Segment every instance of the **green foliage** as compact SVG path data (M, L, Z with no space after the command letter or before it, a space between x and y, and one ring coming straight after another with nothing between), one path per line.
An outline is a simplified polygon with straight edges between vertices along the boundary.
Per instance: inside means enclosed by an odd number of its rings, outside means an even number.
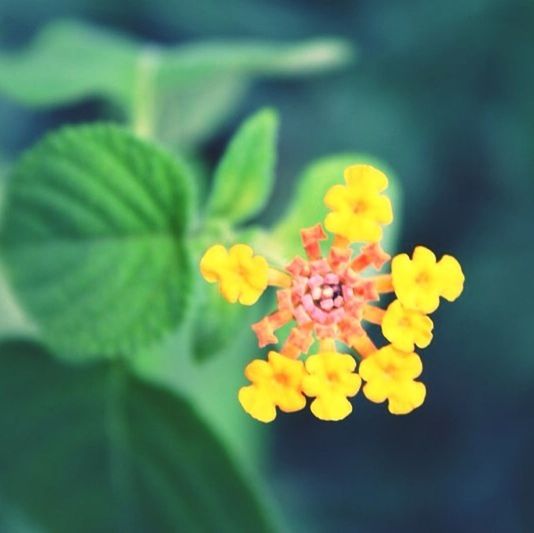
M0 91L12 99L25 105L39 107L60 105L92 96L101 96L120 103L126 103L130 97L131 89L134 85L136 62L137 46L126 38L85 24L72 21L62 21L51 24L44 29L26 50L16 53L0 53Z
M60 365L36 344L14 340L5 342L0 347L0 405L11 407L0 410L0 427L4 428L0 446L0 492L43 529L60 533L106 531L224 531L272 531L253 493L227 452L184 399L134 377L120 361L100 364L82 369Z
M37 107L64 104L92 96L104 97L121 106L139 134L154 134L168 144L182 147L199 142L214 131L233 112L252 79L259 77L279 77L308 75L344 65L352 58L351 48L342 40L326 39L286 45L259 41L219 42L172 47L146 46L116 34L73 21L62 21L51 24L39 35L28 49L20 52L0 54L0 92L23 104Z
M244 76L229 74L215 74L205 79L192 80L179 86L172 83L165 85L161 84L155 97L153 127L157 128L157 137L165 144L178 149L188 148L197 144L210 136L234 114L250 85L250 81Z
M346 153L325 157L309 165L302 173L298 179L294 198L287 211L274 228L272 236L281 248L279 252L288 257L303 253L300 237L300 229L311 226L323 221L327 213L327 209L323 201L324 195L331 186L343 182L343 172L346 167L355 164L370 164L385 172L389 179L388 195L391 199L394 211L395 221L391 226L384 228L384 239L382 244L385 250L390 252L394 250L397 230L401 213L401 201L398 186L394 175L384 164L369 156L355 153Z
M32 328L24 314L17 304L14 297L12 289L5 279L4 268L0 261L0 335L8 333L16 334L33 333ZM2 218L4 204L7 169L8 165L3 159L0 152L0 221ZM0 531L1 529L1 521L0 523Z
M191 290L191 270L189 253L185 241L192 201L191 179L185 166L154 146L140 140L117 126L97 125L66 128L50 135L27 153L14 170L7 191L7 203L1 240L8 273L23 306L38 324L47 342L66 357L109 356L130 352L156 339L179 324L187 307Z
M217 354L231 342L246 323L246 309L239 305L228 303L221 295L214 285L206 286L200 291L195 323L193 327L192 348L194 355L198 361L203 361Z
M222 218L234 223L241 222L257 214L265 205L270 195L274 181L274 168L276 160L276 143L278 124L277 115L271 110L267 109L259 112L246 120L234 136L216 170L213 188L207 210L207 215Z

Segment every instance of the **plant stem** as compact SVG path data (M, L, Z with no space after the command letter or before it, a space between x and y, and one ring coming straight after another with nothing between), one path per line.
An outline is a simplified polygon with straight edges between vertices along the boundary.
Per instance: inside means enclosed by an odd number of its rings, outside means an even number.
M137 64L132 114L132 128L136 135L143 138L149 138L153 135L155 127L155 81L156 75L160 62L159 52L153 47L148 47L143 50L140 55Z

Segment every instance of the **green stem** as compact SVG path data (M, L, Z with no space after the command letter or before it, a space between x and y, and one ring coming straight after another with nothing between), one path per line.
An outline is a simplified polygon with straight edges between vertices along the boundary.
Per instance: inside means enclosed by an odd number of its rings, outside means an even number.
M151 138L155 129L155 118L156 96L155 86L156 74L160 64L160 59L159 52L154 48L146 48L140 55L137 64L133 103L132 116L132 128L136 135L143 138Z

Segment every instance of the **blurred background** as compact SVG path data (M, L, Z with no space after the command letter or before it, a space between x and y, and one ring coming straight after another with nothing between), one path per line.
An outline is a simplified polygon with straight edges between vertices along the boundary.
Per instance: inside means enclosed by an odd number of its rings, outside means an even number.
M261 222L269 225L284 209L299 171L311 160L333 153L352 151L368 153L393 167L402 187L404 208L398 249L407 251L422 242L438 253L451 253L461 260L467 279L464 295L453 305L442 305L437 313L434 343L424 352L425 371L423 377L430 393L423 407L407 417L394 417L358 396L353 415L341 423L323 424L304 412L281 418L261 434L268 442L261 453L261 473L291 530L311 532L495 532L534 532L534 278L534 176L534 2L517 0L457 0L441 3L416 0L405 2L335 0L226 0L223 4L210 0L150 0L125 4L115 0L2 0L0 7L0 47L9 51L24 46L45 24L63 16L97 24L147 42L173 44L212 39L259 38L285 42L325 36L344 37L354 44L358 58L345 68L310 79L259 81L242 99L235 114L214 135L204 138L195 151L210 166L219 158L232 132L247 114L266 104L279 110L282 121L276 190ZM65 123L88 121L114 115L97 97L60 107L34 110L0 95L0 160L10 162L45 133Z

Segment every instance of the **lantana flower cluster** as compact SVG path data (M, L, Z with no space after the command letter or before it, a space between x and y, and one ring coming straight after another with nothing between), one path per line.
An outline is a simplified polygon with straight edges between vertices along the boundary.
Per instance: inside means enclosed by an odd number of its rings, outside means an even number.
M365 397L375 403L388 402L389 413L401 415L409 413L423 404L426 394L425 384L418 380L423 368L421 358L414 350L428 347L432 339L433 322L429 315L439 307L441 297L453 302L463 291L464 277L459 261L447 254L438 261L435 254L426 247L417 246L411 256L404 253L392 257L390 274L380 273L391 258L380 246L384 226L393 222L392 204L384 192L389 182L386 175L370 165L352 165L344 171L345 184L334 185L326 193L324 201L329 211L323 223L300 230L306 258L296 256L282 271L269 266L266 259L258 255L247 244L236 244L228 249L219 244L210 247L201 258L200 269L206 281L218 284L222 296L229 302L252 306L270 285L276 288L277 309L252 326L260 347L278 344L277 330L291 323L292 327L281 347L268 353L266 360L254 359L245 367L245 375L250 383L240 389L238 397L243 409L258 421L271 422L277 417L277 410L290 413L304 409L311 398L310 411L319 419L332 421L345 419L352 411L351 399L362 389ZM378 326L388 343L378 348L370 337L366 323ZM395 299L384 309L379 306L381 294L394 293ZM325 255L320 244L328 238L324 228L333 235L332 245ZM351 353L338 351L343 344Z

